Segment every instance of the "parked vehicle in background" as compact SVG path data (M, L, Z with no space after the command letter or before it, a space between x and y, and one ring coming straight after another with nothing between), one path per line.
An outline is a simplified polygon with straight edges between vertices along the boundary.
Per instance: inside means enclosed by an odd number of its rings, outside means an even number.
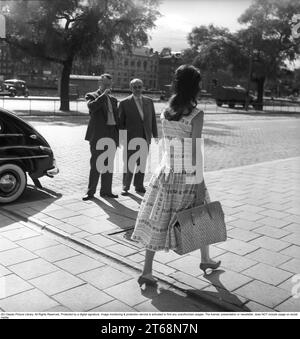
M248 100L249 104L256 108L256 104L254 95L249 94L247 95L247 92L245 88L238 86L234 87L226 86L218 86L213 90L213 95L215 99L218 106L220 107L224 104L228 105L230 108L234 108L236 105L240 105L244 107L245 108L247 101L247 97L248 95Z
M170 84L168 85L164 85L164 90L161 91L160 100L167 100L171 97L172 93L172 85Z
M29 95L29 91L26 85L26 82L22 80L16 79L8 79L4 81L4 85L5 84L9 86L14 87L16 90L16 95L19 96L23 96L28 97Z
M45 176L52 177L59 173L53 153L48 143L41 134L40 134L29 124L11 112L4 109L0 108L0 204L10 203L18 199L23 193L27 184L27 173L37 187L42 188L38 178Z
M16 96L17 91L16 90L13 86L9 86L9 85L2 83L4 84L0 84L0 96L7 96L12 97Z

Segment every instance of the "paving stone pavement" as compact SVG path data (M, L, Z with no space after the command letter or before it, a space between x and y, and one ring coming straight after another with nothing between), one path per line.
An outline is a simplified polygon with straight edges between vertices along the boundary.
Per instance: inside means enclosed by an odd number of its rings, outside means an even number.
M205 158L204 165L207 172L221 169L247 165L261 162L300 156L300 115L294 116L279 115L275 116L264 114L259 115L233 114L206 114L205 119L203 135L205 143ZM79 193L84 194L87 189L90 157L89 145L84 139L88 118L84 117L48 117L44 118L38 117L27 117L28 121L32 123L48 140L54 152L61 173L54 180L47 178L41 178L42 184L58 193L69 195ZM114 169L114 186L118 186L122 181L123 160L122 153L118 148L116 165ZM148 163L155 164L158 160L158 154L154 152L151 159ZM157 116L159 133L161 133L161 126L159 117ZM150 179L153 172L148 171L145 178ZM163 107L157 107L156 110L159 114ZM152 149L155 149L156 144L152 142Z
M7 286L7 297L0 299L0 308L5 311L29 306L33 310L70 310L163 311L176 309L172 301L182 305L179 310L196 311L197 307L196 300L211 298L245 310L264 312L271 311L300 312L300 298L294 298L300 291L299 283L300 279L300 157L292 158L206 173L205 178L212 200L221 200L225 213L228 232L228 241L211 247L212 257L223 262L220 270L204 276L199 269L200 253L196 252L181 257L174 253L157 253L154 268L159 277L193 297L189 298L178 295L170 287L158 295L140 291L136 282L137 272L130 273L119 265L114 266L104 260L107 255L140 270L144 252L140 245L129 240L142 197L136 194L114 200L98 199L94 201L82 202L80 193L61 196L50 196L33 189L28 191L18 203L1 207L0 214L0 273ZM23 219L31 221L43 228L59 233L72 244L80 244L86 248L92 248L102 254L101 259L91 257L73 248L24 225ZM16 220L11 219L11 212Z
M73 243L39 228L31 223L18 221L14 218L6 216L2 208L0 214L0 312L121 312L202 312L223 311L220 307L195 300L183 292L166 283L160 283L158 288L140 288L137 282L139 272ZM18 233L18 237L13 236Z

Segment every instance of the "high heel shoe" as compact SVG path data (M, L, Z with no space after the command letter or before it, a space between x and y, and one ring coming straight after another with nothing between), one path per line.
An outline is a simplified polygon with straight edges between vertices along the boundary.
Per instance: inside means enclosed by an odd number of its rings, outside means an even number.
M140 276L138 280L138 284L141 286L145 284L147 286L149 286L153 287L157 286L158 282L156 279L145 276Z
M204 273L205 274L206 274L206 270L209 269L215 270L219 268L221 264L221 261L219 261L215 263L202 263L200 264L200 268Z

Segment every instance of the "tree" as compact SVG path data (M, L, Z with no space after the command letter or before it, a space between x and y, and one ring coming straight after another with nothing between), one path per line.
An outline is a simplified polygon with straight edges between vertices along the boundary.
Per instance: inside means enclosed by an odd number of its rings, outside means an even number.
M221 75L231 80L235 77L241 78L241 77L245 76L245 58L240 55L240 48L237 43L237 39L234 34L230 33L228 29L221 27L215 27L214 25L195 27L188 36L188 40L191 48L184 50L183 54L183 58L186 63L191 63L202 70L204 73L204 77L208 89L210 86L210 80L217 78ZM238 65L242 66L239 69ZM239 72L241 68L243 71Z
M193 64L193 63L195 59L198 55L198 52L191 48L187 48L182 51L182 58L183 64Z
M61 84L60 89L61 105L60 110L69 111L69 80L75 58L85 59L98 54L100 49L112 54L114 43L122 43L125 49L129 50L133 47L145 45L148 41L147 31L155 26L155 20L159 14L156 8L160 0L129 0L125 1L119 0L53 0L49 1L43 0L39 1L31 0L18 0L14 1L1 1L5 6L1 9L7 20L7 43L14 48L20 50L29 55L62 65Z
M205 71L209 71L225 67L226 59L227 47L229 39L230 34L228 30L229 29L216 27L213 25L205 26L201 25L203 26L193 28L192 32L188 36L188 41L191 47L191 48L184 51L184 57L186 60L193 59L193 63L200 68Z
M184 54L191 57L196 52L193 62L195 65L208 72L219 70L230 70L236 77L247 78L256 83L258 92L257 105L258 109L263 109L263 101L264 85L267 78L271 79L276 77L285 66L286 61L294 61L299 53L299 39L294 38L292 32L292 19L295 13L300 13L300 4L298 0L255 0L252 4L239 19L241 23L249 26L235 33L230 33L226 28L219 28L212 25L208 26L202 26L194 28L188 37L188 41L191 47L190 51Z
M172 55L172 49L169 47L165 47L161 50L160 55L161 57L170 56Z
M295 69L294 74L294 80L293 87L296 93L297 92L299 96L300 94L300 68L296 68L298 69Z
M293 38L292 29L292 20L295 14L300 13L300 4L298 0L255 0L252 4L239 19L240 23L248 25L247 29L241 31L237 34L244 39L244 41L249 43L251 47L251 51L250 55L253 65L252 80L257 83L258 99L258 105L263 109L263 99L264 85L267 78L273 78L278 76L282 68L286 67L286 62L295 60L299 54L299 45L300 39Z

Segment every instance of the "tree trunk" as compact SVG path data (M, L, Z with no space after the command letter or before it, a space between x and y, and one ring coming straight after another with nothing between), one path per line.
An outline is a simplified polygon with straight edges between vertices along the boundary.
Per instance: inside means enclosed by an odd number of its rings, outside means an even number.
M72 68L73 59L68 59L63 63L63 67L61 79L60 88L60 104L61 102L60 109L62 111L70 111L69 98L69 84L70 76Z
M265 78L261 78L257 80L257 91L258 95L257 98L256 107L254 107L258 110L263 111L263 102L264 90Z

